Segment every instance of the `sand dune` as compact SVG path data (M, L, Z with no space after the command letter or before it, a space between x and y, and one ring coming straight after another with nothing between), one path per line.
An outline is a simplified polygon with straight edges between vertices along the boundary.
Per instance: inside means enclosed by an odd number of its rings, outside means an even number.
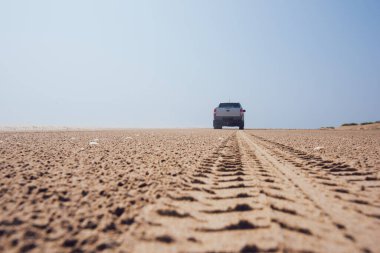
M339 130L379 130L380 128L380 123L373 123L371 124L360 125L347 126L343 126L336 128Z

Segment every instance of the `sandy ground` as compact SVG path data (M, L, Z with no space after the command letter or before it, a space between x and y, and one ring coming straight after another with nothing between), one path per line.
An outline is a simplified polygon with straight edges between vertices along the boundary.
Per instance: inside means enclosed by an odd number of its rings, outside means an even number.
M0 252L229 252L380 252L380 131L322 130L160 130L21 132L0 132Z

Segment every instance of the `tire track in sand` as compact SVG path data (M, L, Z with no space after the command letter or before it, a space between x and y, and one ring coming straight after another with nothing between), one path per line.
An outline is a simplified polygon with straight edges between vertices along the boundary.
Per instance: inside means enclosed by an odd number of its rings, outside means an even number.
M290 182L312 202L320 211L319 220L333 225L340 231L335 231L330 228L320 235L321 230L317 226L309 225L310 231L322 239L325 237L337 239L337 235L342 235L352 243L342 241L336 244L330 251L336 252L335 246L343 244L352 247L350 250L343 250L343 252L380 252L380 246L377 242L380 232L380 223L376 217L369 216L363 213L363 209L358 209L357 202L342 198L331 188L338 184L340 187L347 186L341 182L341 178L337 177L328 177L332 185L321 183L320 179L325 171L321 169L310 167L304 168L305 165L311 165L303 163L294 156L280 152L276 148L260 139L258 139L243 132L240 136L250 148L250 150L254 150L260 163L265 163L284 178ZM372 211L377 206L373 206L368 210ZM297 210L306 210L304 206ZM348 190L345 194L351 194ZM325 164L322 160L320 164ZM335 163L330 161L327 163Z
M170 192L167 197L163 197L159 203L146 207L141 215L136 220L136 224L131 228L132 234L130 240L135 242L131 247L132 252L277 252L282 250L282 238L279 225L271 221L271 211L265 195L261 194L256 181L251 172L242 162L239 145L235 134L224 141L218 149L201 163L200 167L196 168L192 174L183 179L182 185L174 192Z
M325 208L332 200L309 185L307 179L294 172L295 168L283 165L270 155L249 136L241 131L230 136L207 158L194 171L183 177L181 183L176 190L165 195L156 203L146 206L137 218L124 242L132 252L346 252L371 251L365 247L369 241L357 242L351 227L343 220L336 216L335 208L351 218L357 218L349 211L343 210L339 203L335 203L333 207Z
M333 192L336 198L349 202L349 204L354 204L356 211L374 219L380 219L380 180L376 175L377 172L372 170L358 169L341 162L336 162L332 160L324 159L316 154L310 154L279 143L268 140L258 136L252 135L256 142L267 149L272 156L275 156L278 161L290 163L294 166L306 172L309 176L314 178L316 183L321 184Z

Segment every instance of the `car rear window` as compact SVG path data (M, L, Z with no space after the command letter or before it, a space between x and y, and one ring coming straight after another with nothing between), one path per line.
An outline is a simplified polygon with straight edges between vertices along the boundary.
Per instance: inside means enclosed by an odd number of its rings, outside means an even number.
M219 108L241 108L241 107L240 103L220 103L219 106Z

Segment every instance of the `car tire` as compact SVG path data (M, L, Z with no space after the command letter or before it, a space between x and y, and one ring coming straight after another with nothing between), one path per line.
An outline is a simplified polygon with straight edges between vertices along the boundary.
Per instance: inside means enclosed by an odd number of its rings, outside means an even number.
M214 129L222 129L222 124L220 122L216 121L214 121L213 124Z

